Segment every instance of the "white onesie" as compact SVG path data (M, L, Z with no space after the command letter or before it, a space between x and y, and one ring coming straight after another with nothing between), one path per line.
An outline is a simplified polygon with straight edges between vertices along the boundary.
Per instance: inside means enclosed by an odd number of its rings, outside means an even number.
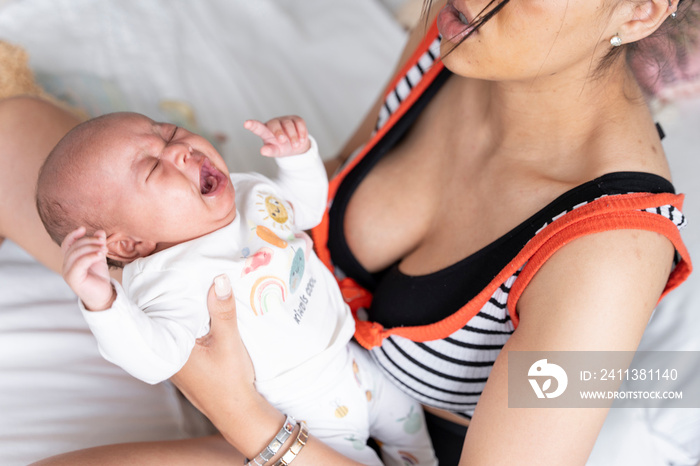
M313 139L312 148L305 154L276 159L280 172L274 181L258 174L231 174L235 195L237 214L232 223L211 233L137 260L125 266L121 287L116 281L117 299L109 310L97 312L82 311L98 342L102 355L137 378L152 384L168 379L186 363L196 339L208 333L210 322L205 298L215 276L225 273L229 276L236 300L240 334L254 365L257 390L282 412L307 421L312 434L342 453L367 464L381 464L372 450L364 445L369 435L381 441L384 460L389 464L436 464L419 406L380 374L364 350L349 342L354 332L354 321L333 276L313 252L311 240L304 231L316 225L324 214L327 192L326 174Z

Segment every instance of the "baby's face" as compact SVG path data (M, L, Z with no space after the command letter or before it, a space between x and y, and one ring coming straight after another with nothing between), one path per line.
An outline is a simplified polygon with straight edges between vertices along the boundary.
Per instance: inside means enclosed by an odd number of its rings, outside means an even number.
M159 123L139 114L121 114L108 128L99 132L97 140L99 163L103 179L95 182L108 196L111 205L109 211L116 229L133 237L158 243L157 250L198 237L227 225L236 217L235 195L224 160L218 152L205 138L168 123Z

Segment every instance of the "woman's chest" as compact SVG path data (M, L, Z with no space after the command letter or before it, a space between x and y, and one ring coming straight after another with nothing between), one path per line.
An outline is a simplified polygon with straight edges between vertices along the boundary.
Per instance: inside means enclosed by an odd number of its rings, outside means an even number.
M465 81L451 80L447 81L417 117L401 140L387 151L364 176L350 195L343 217L344 234L350 252L367 271L375 272L399 262L402 273L421 275L440 270L481 249L509 231L545 205L567 187L550 181L536 168L498 153L498 144L494 143L493 133L483 120L467 110L478 97L475 90L467 87Z
M349 249L360 264L371 273L382 270L399 261L401 272L411 275L422 275L444 269L486 246L512 229L546 203L548 197L527 182L524 176L502 167L472 163L455 164L455 157L434 147L413 144L398 147L396 152L389 153L371 170L353 192L344 215L344 232Z

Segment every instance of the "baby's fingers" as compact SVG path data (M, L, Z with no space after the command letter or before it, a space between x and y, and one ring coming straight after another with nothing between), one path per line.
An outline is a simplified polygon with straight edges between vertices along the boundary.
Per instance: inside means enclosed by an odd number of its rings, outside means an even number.
M276 136L270 128L265 124L257 120L247 120L244 124L244 128L250 131L258 136L262 139L264 143L272 143L276 142Z
M60 246L65 255L71 250L82 244L99 244L106 245L106 233L102 230L96 231L93 236L85 236L86 228L81 226L67 235Z
M72 241L64 241L64 244L62 246L64 255L70 255L84 246L89 245L95 245L103 247L106 252L106 238L104 232L99 231L93 236L83 236L76 239L72 239Z
M71 246L75 243L75 241L84 236L86 232L86 228L82 226L76 229L68 234L64 239L61 245L61 248L64 254L68 251Z
M260 151L263 156L274 156L278 155L280 151L278 146L280 143L278 140L278 135L270 128L269 124L264 124L256 120L248 120L244 123L244 127L258 136L262 139L264 144ZM282 128L278 128L280 132Z
M298 116L294 115L289 117L289 121L294 124L298 142L295 146L300 146L306 144L309 137L308 130L304 119Z
M87 269L93 264L100 261L106 261L106 256L107 250L106 246L96 243L87 243L79 245L73 249L64 257L64 272L75 269Z
M280 121L283 129L291 143L292 147L297 148L304 142L307 136L305 123L300 117L289 116L291 117L285 117Z

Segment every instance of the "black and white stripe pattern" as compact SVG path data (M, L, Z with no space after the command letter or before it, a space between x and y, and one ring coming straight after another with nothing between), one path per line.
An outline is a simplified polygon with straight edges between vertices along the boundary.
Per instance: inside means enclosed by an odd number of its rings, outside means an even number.
M661 215L669 220L676 225L679 230L684 228L687 224L686 219L683 213L672 205L664 205L654 208L650 208L644 209L644 211Z
M642 209L640 210L651 213L658 214L668 219L680 230L684 228L687 224L686 219L683 213L672 205L665 205L657 207ZM591 201L583 202L574 206L573 207L562 212L544 224L541 228L537 230L536 234L538 234L556 220L573 211L591 202L609 196L605 194Z
M506 306L510 290L519 273L518 271L497 289L483 308L463 327L445 339L426 342L414 342L401 337L393 336L386 339L381 346L372 350L372 355L380 367L406 392L421 403L463 414L467 417L471 416L495 361L503 346L515 329Z
M389 92L379 113L375 130L380 129L387 122L389 118L398 108L415 87L422 79L424 75L432 66L435 61L440 55L440 37L437 37L431 44L427 50L399 81L391 92Z

